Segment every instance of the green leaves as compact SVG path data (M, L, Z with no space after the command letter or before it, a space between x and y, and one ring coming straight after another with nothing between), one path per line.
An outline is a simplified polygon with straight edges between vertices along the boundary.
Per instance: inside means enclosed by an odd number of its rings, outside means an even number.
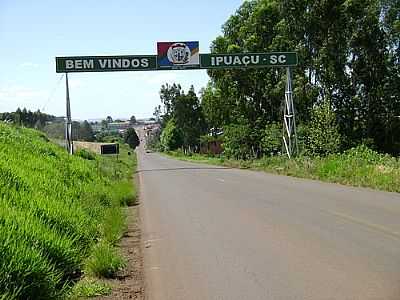
M170 119L172 120L169 120L166 126L162 132L160 139L161 145L165 151L175 150L182 146L183 144L183 134L181 130L176 126L174 119Z
M305 138L306 142L304 151L309 154L319 156L324 156L335 153L339 152L341 143L341 138L336 121L336 116L330 107L329 102L324 102L312 110L311 121L309 124L306 132L307 136Z
M124 142L129 145L132 149L135 149L138 145L139 147L140 142L139 138L134 128L129 128L125 131L124 136Z
M224 138L223 143L224 153L228 158L241 159L247 159L255 156L252 155L251 139L250 137L252 132L251 126L247 123L241 123L239 124L232 124L228 126L224 127Z
M171 86L167 84L167 85L161 87L160 96L165 108L166 113L163 117L163 120L165 128L161 137L161 144L165 149L172 150L182 146L186 149L197 147L199 144L199 137L205 131L206 127L202 110L199 100L192 86L186 94L179 85L174 84Z
M264 132L264 135L262 139L262 148L263 152L267 155L275 155L279 153L282 149L282 127L281 123L277 122L273 122L275 123L270 123L266 125Z
M314 108L317 103L328 101L336 115L338 131L342 137L337 145L338 139L336 133L331 139L336 141L331 151L338 151L339 147L346 149L369 139L380 150L396 154L400 154L400 119L395 116L400 116L400 60L399 1L391 0L380 1L376 0L363 1L358 0L318 1L295 0L255 0L244 2L234 14L223 24L223 34L214 40L211 47L213 52L220 53L235 51L246 52L290 50L299 52L299 66L293 69L294 85L294 99L298 124L322 127L316 124ZM203 95L205 116L211 127L232 124L240 116L244 116L251 124L263 119L262 127L271 122L281 122L282 116L281 107L284 95L284 78L278 70L271 69L253 70L213 70L208 72L211 78L211 83ZM326 153L323 149L324 137L314 132L315 141L320 140L319 146L313 142L313 153ZM253 140L251 147L257 148L260 141ZM314 114L313 124L309 125L311 114ZM224 111L229 111L229 115L224 115Z

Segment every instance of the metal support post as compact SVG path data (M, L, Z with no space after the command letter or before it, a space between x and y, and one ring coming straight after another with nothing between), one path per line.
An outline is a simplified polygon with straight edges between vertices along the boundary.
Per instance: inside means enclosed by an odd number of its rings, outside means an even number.
M298 151L298 145L296 129L295 114L294 110L292 86L291 71L290 67L287 67L286 72L286 76L285 99L284 107L283 130L283 146L285 151L289 158L289 159L293 157Z
M68 153L72 155L73 154L73 150L72 131L72 125L71 114L70 103L69 90L68 77L68 73L66 73L66 125L65 132L66 146Z

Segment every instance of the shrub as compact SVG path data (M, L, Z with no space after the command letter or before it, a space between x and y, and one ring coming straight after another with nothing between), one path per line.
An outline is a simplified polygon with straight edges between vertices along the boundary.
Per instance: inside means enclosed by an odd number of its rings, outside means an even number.
M341 137L336 120L336 116L330 106L329 102L325 102L313 109L311 116L311 120L307 127L305 147L306 153L313 155L325 156L339 151L341 144Z
M116 272L126 265L125 261L123 259L116 251L111 245L106 242L102 242L94 247L92 254L89 258L86 263L86 268L85 273L92 276L100 277L111 278L115 277Z
M274 122L266 125L264 132L264 137L263 135L261 146L262 144L262 150L266 155L270 155L270 156L278 154L281 151L282 147L282 126L280 123Z
M74 152L75 155L84 159L90 160L94 160L96 159L96 155L92 152L85 149L80 149Z
M71 300L80 299L88 297L93 297L111 294L112 288L107 284L98 280L92 279L85 279L79 282L78 282L69 295L69 299Z
M181 130L176 126L175 121L172 119L168 121L166 126L162 132L160 139L161 145L164 151L168 151L175 150L182 146L183 144L183 134Z
M125 131L124 136L124 142L130 146L130 148L135 149L138 145L139 147L140 142L139 138L134 128L129 128Z
M250 141L250 137L252 130L249 124L232 124L225 127L224 132L223 143L224 153L228 158L243 159L251 158L252 154Z

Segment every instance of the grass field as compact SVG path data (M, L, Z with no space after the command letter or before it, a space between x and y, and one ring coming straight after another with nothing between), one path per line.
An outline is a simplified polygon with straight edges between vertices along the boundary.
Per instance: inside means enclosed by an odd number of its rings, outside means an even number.
M83 271L92 272L89 261L96 266L96 252L106 249L99 256L106 255L108 250L118 241L124 229L125 221L121 206L132 202L136 197L131 178L136 162L134 155L128 156L124 147L118 160L114 157L91 157L69 156L64 149L50 142L44 134L33 130L15 127L0 123L0 278L0 299L61 299L65 297L77 279L81 277ZM115 259L113 268L117 267Z
M181 152L172 152L166 153L172 156L179 159L232 167L253 169L283 175L320 180L354 186L368 187L380 190L395 192L400 192L400 163L399 159L384 154L380 154L364 146L359 146L340 154L336 154L325 157L311 157L301 156L290 160L285 156L266 157L262 159L254 160L233 160L222 157L211 157L197 154L185 155Z

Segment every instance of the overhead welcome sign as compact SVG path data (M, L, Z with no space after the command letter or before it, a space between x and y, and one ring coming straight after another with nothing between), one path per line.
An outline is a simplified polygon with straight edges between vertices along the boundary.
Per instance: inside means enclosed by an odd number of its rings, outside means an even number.
M56 73L66 73L66 103L67 111L66 134L67 148L71 155L73 151L72 136L72 124L70 108L68 77L68 73L77 72L99 72L122 71L141 71L164 70L205 69L216 69L239 68L243 69L252 68L277 67L286 67L286 77L284 123L285 129L283 135L283 140L287 154L290 158L295 149L293 145L297 145L294 117L292 92L291 67L297 65L298 61L297 53L293 52L249 53L224 53L199 54L199 41L186 41L182 42L157 42L157 55L135 55L113 56L82 56L56 57ZM112 152L119 150L113 149L104 150ZM295 139L292 144L292 135Z
M298 61L297 53L293 52L250 53L224 54L199 54L199 41L189 41L185 42L161 42L157 43L157 55L135 55L113 56L84 56L56 57L56 73L83 72L98 72L121 71L140 71L163 70L202 69L246 68L275 67L288 67L297 65Z

